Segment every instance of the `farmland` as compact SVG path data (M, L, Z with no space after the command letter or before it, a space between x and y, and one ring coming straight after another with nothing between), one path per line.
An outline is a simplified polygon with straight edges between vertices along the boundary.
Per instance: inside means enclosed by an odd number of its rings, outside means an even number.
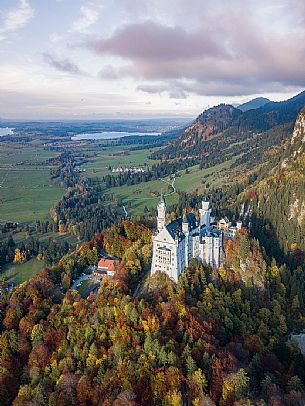
M32 143L2 143L0 150L0 222L9 221L27 223L31 223L37 220L44 220L48 218L49 209L62 197L65 190L61 189L50 180L50 167L45 163L47 159L56 155L44 150L41 143L34 142Z

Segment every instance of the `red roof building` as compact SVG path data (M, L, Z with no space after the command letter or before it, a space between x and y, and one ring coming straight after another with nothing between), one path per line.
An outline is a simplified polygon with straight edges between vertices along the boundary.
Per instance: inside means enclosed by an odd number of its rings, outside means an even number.
M103 271L107 273L107 275L113 276L114 275L117 268L120 263L120 260L105 258L101 258L98 263L98 269L99 271Z

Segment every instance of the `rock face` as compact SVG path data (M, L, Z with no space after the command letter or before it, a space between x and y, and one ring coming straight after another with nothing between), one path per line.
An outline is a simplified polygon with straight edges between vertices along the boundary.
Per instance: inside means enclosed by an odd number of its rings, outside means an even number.
M181 139L181 143L187 143L192 142L194 143L198 140L205 141L213 137L217 136L222 135L224 130L228 129L233 123L243 113L237 109L230 105L222 104L221 105L213 107L207 110L200 114L192 124L186 129L182 135Z
M283 159L279 168L275 167L273 171L266 177L258 182L255 186L256 195L254 200L245 202L250 205L253 210L252 222L257 229L265 246L271 241L275 248L274 242L277 242L279 248L286 254L298 257L301 251L305 258L305 150L305 108L303 108L298 115L296 120L291 138L287 140ZM279 256L279 252L274 251L274 256Z
M305 144L305 108L303 108L301 112L299 114L296 121L293 134L291 141L292 146L293 145L298 145L302 148L302 144Z

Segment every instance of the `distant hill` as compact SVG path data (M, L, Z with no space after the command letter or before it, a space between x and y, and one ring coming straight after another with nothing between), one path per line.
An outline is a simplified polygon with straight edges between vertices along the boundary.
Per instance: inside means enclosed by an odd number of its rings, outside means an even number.
M228 128L234 124L241 114L240 110L230 105L221 104L221 105L211 108L205 111L197 117L195 121L186 128L182 134L181 142L189 145L197 141L197 139L205 141L215 136L219 135Z
M259 108L265 105L270 102L271 102L268 98L260 97L259 97L252 100L237 106L238 109L244 112L246 112L246 111Z
M242 141L245 148L249 146L247 140L251 141L254 135L263 133L281 126L281 132L284 128L285 135L283 132L279 137L282 138L290 134L297 116L300 111L305 104L305 91L288 100L281 102L269 102L258 108L244 111L229 105L222 104L211 108L203 112L173 141L167 146L156 153L153 157L158 158L169 159L191 157L197 157L214 152L223 154L225 149L233 142ZM276 138L280 133L275 131L271 136ZM211 143L213 139L216 144L212 149Z

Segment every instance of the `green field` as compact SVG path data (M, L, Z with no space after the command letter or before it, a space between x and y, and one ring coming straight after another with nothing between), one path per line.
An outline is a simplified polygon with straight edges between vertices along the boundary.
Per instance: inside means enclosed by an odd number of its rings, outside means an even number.
M145 149L141 150L131 151L129 146L123 147L114 146L114 147L105 148L105 150L98 152L95 157L91 158L89 162L82 166L82 168L86 169L86 176L91 177L102 177L106 175L111 173L108 168L121 166L121 167L142 166L146 164L149 166L159 161L154 161L149 159L148 156L154 151L158 149L158 148Z
M34 258L22 264L10 264L5 266L3 270L0 274L0 276L6 276L8 283L14 283L15 286L27 280L34 275L42 271L45 263Z
M167 202L170 205L178 201L178 194L173 192L170 186L172 182L171 178L162 179L131 186L126 185L105 190L106 193L111 195L116 199L118 198L122 204L129 207L128 210L129 214L139 214L143 213L145 206L150 209L155 207L158 201L160 192L163 191ZM142 166L146 164L150 166L157 162L148 158L155 149L145 149L133 151L128 150L131 147L120 147L116 146L107 148L99 152L86 163L83 167L86 171L86 176L90 178L101 178L106 175L111 173L108 167L128 166ZM174 184L176 191L186 192L190 193L195 192L203 194L207 192L207 187L223 185L227 180L227 175L226 170L231 166L235 159L233 159L207 169L199 169L198 165L188 169L188 174L185 170L179 172ZM125 155L116 155L125 151Z
M97 283L93 280L83 280L80 287L78 290L81 297L85 298L89 295L91 291L100 285L100 283Z
M108 193L120 198L125 206L130 206L128 210L130 214L136 214L143 213L145 206L148 208L155 208L159 199L159 195L162 190L164 194L168 205L178 202L178 194L171 191L173 190L169 187L172 182L171 178L164 178L166 179L152 181L131 186L124 186L112 188L107 190ZM200 194L207 192L206 183L210 186L222 186L227 180L227 174L226 169L228 168L234 163L235 159L233 159L207 169L199 169L199 166L197 165L188 169L188 173L185 171L180 171L174 182L176 192L188 192L186 193L196 192Z
M12 143L6 144L4 143L0 144L0 222L7 222L5 221L32 223L36 220L46 220L49 216L49 209L64 195L64 190L56 186L50 179L50 167L43 165L47 159L56 155L54 152L44 151L42 144L35 142L26 144Z

